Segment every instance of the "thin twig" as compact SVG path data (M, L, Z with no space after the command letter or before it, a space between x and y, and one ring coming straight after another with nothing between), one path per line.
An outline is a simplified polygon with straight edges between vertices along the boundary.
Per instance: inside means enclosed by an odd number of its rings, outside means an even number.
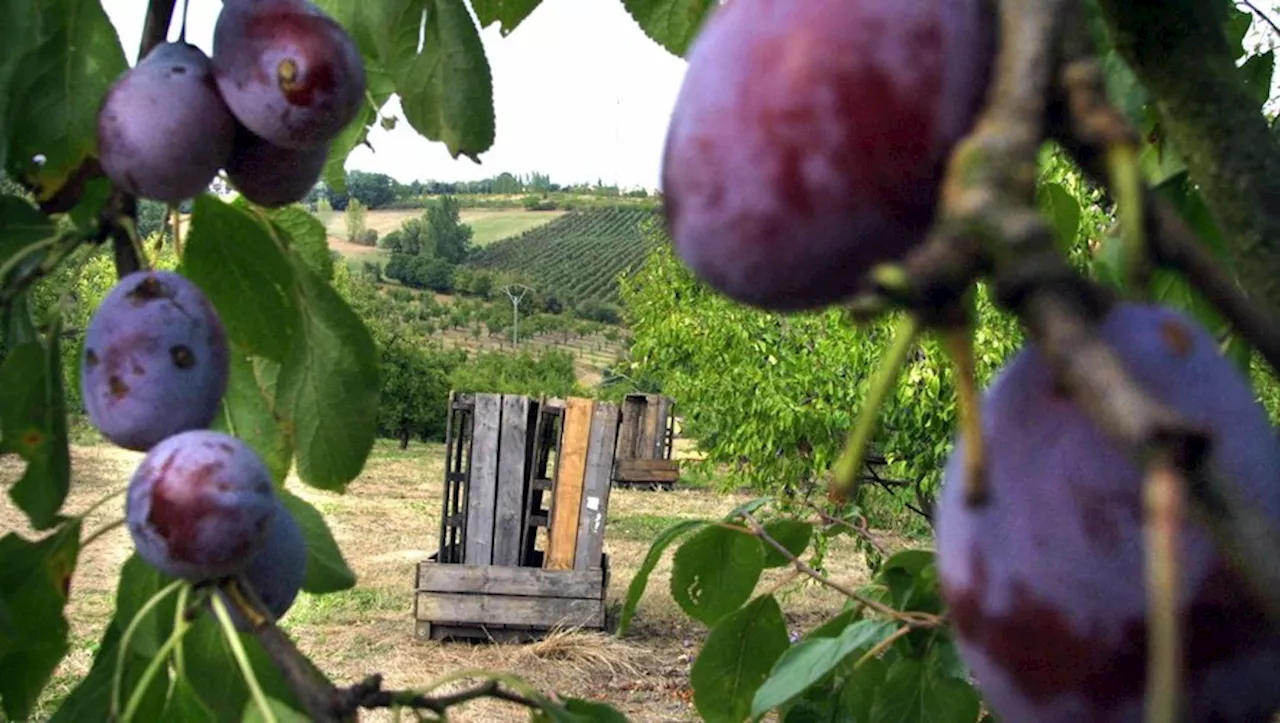
M1238 0L1238 2L1266 23L1277 37L1280 38L1280 26L1260 9L1250 0Z
M874 611L910 626L917 627L937 627L943 624L941 617L935 615L910 611L900 611L865 596L849 588L826 577L799 559L765 531L762 524L749 513L745 513L741 516L747 521L749 528L745 529L731 525L726 526L735 528L759 538L789 560L796 569L818 582L836 591Z

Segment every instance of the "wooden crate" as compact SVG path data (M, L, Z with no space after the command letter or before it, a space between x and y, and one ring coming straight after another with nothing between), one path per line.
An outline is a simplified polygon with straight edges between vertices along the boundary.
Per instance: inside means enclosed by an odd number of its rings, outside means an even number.
M671 459L674 428L674 401L665 396L648 394L629 394L624 399L614 464L612 473L613 483L623 487L668 488L673 487L680 475L680 463Z
M603 629L605 625L605 595L609 582L608 556L603 554L595 567L583 570L549 570L527 567L510 567L493 565L439 564L429 561L420 562L416 570L414 604L415 634L419 640L440 640L459 638L514 642L533 640L557 628Z

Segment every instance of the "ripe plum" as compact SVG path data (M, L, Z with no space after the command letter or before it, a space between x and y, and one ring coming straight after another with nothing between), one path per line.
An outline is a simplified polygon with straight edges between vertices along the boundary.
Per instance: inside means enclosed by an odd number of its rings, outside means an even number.
M232 186L250 201L265 207L285 206L302 200L318 181L325 165L329 147L327 143L311 149L299 150L276 146L241 127L225 169Z
M703 282L741 303L782 311L823 307L847 297L874 263L895 260L920 241L932 220L946 161L957 142L969 131L986 92L995 45L995 17L981 0L848 0L844 2L787 2L780 0L734 0L714 10L688 53L688 66L667 131L662 172L667 226L676 252Z
M362 55L346 30L309 0L225 0L214 29L212 61L217 85L231 112L249 131L278 147L311 150L332 140L354 118L365 98L366 84Z
M126 501L126 522L139 555L162 573L196 582L211 580L239 573L265 548L279 509L272 479L264 462L246 443L232 436L211 430L193 430L168 437L150 450L131 478Z
M938 568L960 650L992 710L1004 720L1044 723L1141 721L1145 689L1147 628L1143 523L1143 471L1058 389L1040 352L1032 345L1017 354L986 392L982 411L990 498L986 506L967 508L963 498L963 439L958 442L946 468L937 526ZM1179 312L1153 305L1124 303L1112 309L1099 331L1140 385L1155 398L1189 417L1212 434L1211 464L1276 523L1280 521L1280 445L1247 380L1223 357L1211 335ZM1199 521L1187 518L1179 557L1186 650L1189 720L1235 722L1268 720L1280 705L1280 639Z
M290 510L277 498L276 511L271 521L265 546L250 562L242 574L253 587L258 596L277 620L284 616L292 605L301 589L305 576L307 557L306 541L301 529ZM233 606L228 605L231 617L237 628L243 632L251 630L248 622Z
M212 62L198 47L182 42L161 43L132 68L115 81L103 100L96 119L100 162L104 172L116 186L135 195L174 204L203 192L231 153L236 122L214 83Z
M177 433L210 425L228 385L229 355L225 331L216 311L201 290L187 278L170 270L137 271L124 277L110 290L94 312L86 331L84 355L81 360L81 389L87 414L93 425L113 444L143 452L163 439Z

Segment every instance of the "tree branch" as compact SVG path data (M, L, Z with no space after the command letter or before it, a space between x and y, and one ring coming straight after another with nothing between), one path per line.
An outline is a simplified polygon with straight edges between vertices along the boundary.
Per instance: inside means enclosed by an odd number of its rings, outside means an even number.
M1114 46L1152 96L1170 140L1178 150L1218 224L1244 291L1270 318L1280 318L1280 178L1280 148L1260 110L1258 100L1235 66L1236 56L1222 30L1221 5L1205 0L1169 0L1160 3L1098 0Z

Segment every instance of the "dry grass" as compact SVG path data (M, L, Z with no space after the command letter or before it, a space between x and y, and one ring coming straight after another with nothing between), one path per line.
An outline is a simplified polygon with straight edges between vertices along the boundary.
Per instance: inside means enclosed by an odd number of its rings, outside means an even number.
M416 563L436 551L442 481L442 445L415 445L404 453L380 441L363 474L341 495L312 489L291 478L287 488L316 505L326 516L338 544L360 580L354 589L321 597L303 594L282 623L306 653L337 681L344 684L381 671L388 687L420 688L459 668L513 672L540 689L610 702L638 722L695 720L688 689L689 665L706 629L679 611L669 593L670 554L658 564L626 640L591 631L560 631L533 645L418 642L413 638L412 583ZM614 616L656 530L677 518L724 515L744 498L697 491L647 492L618 489L611 494L608 517L619 533L605 539L613 572L606 600ZM72 627L72 652L59 669L45 699L45 713L87 670L97 641L113 609L118 570L132 549L126 532L116 528L84 551L72 584L68 614ZM66 509L75 513L124 485L141 455L102 445L73 447L74 482ZM780 592L793 631L804 631L822 622L840 607L839 595L810 584ZM452 721L510 721L522 716L505 704L481 701L465 706ZM860 557L842 544L831 554L832 575L853 586L865 579ZM0 528L31 535L22 515L10 505L7 496L0 503ZM87 520L85 533L122 515L123 497L104 505ZM21 466L13 457L0 458L0 481L7 486L21 475ZM786 570L767 570L758 590L769 589L790 576ZM367 720L390 720L389 715L375 714Z

